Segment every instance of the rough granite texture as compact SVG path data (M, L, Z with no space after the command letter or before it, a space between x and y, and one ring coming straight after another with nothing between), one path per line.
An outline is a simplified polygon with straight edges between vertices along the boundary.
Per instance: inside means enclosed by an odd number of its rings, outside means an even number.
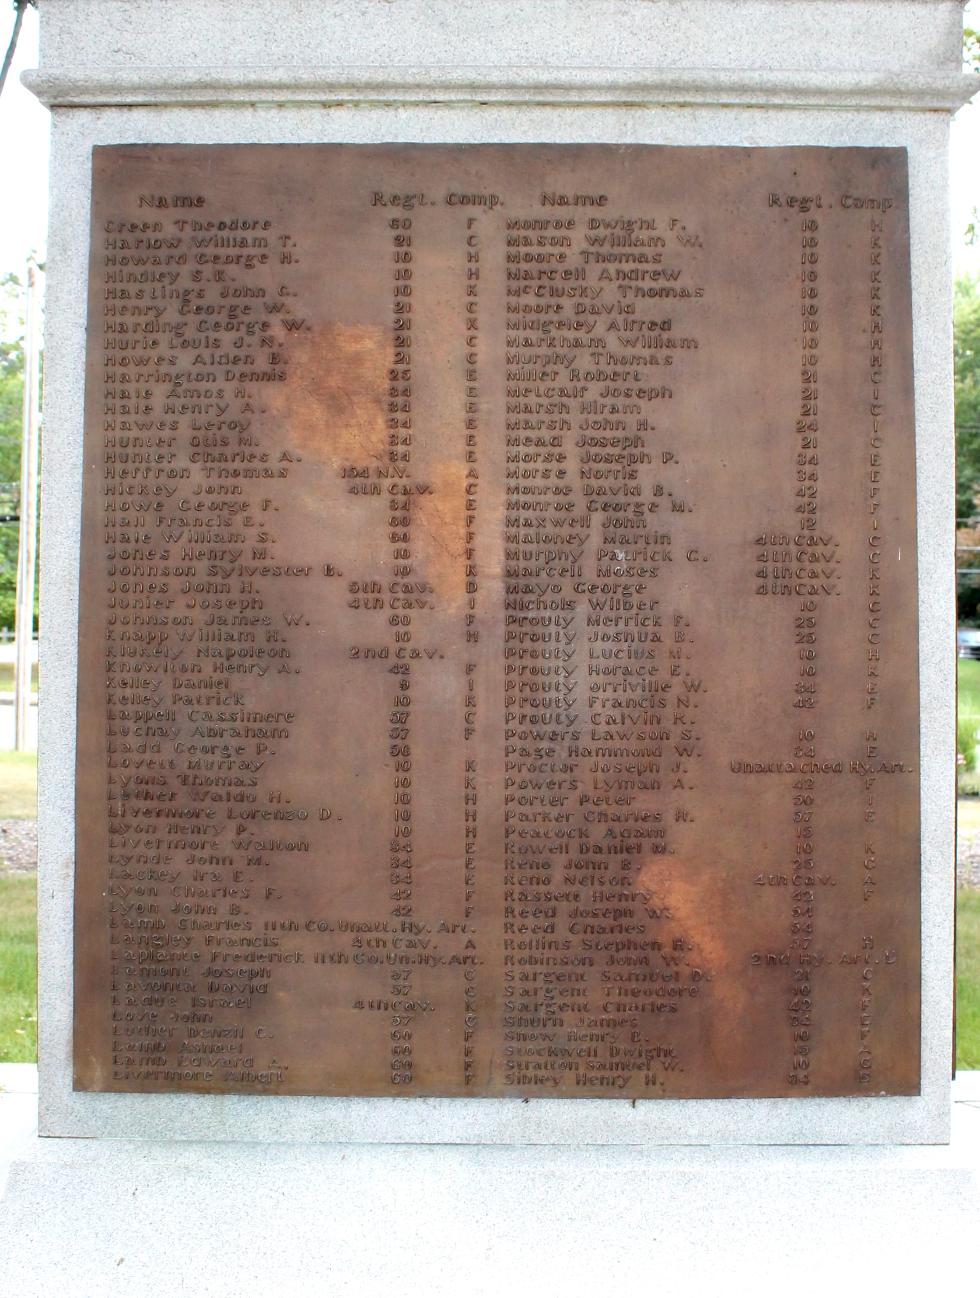
M3 1210L4 1249L0 1250L0 1292L19 1298L160 1298L211 1298L263 1294L365 1298L393 1292L438 1298L554 1295L577 1298L613 1293L682 1293L687 1298L756 1298L799 1290L850 1295L873 1268L876 1289L891 1295L934 1292L940 1274L953 1292L970 1293L976 1270L969 1246L980 1210L980 1111L957 1104L954 1146L940 1149L699 1149L320 1146L27 1140L14 1153Z
M424 66L480 69L488 64L523 69L562 67L832 71L882 71L897 80L910 71L958 71L962 24L960 0L451 0L279 0L274 4L243 0L112 0L40 0L42 23L41 66L45 71L95 68L119 73L149 67L248 72L255 67L298 68Z
M796 106L955 109L963 101L961 0L617 0L317 0L281 0L274 6L252 0L167 0L165 31L156 0L42 0L41 70L28 83L46 104L94 106L150 104L475 102L654 105L711 103Z

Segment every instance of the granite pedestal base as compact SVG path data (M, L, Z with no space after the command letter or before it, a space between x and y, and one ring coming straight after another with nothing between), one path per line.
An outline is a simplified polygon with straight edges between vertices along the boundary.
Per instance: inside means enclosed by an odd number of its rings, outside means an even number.
M946 1292L968 1291L975 1272L969 1246L980 1218L980 1074L967 1075L958 1085L949 1147L700 1148L325 1145L40 1139L32 1132L32 1095L0 1098L0 1185L8 1157L7 1192L0 1202L0 1292L14 1297L205 1298L264 1293L366 1296L391 1292L450 1296L682 1291L686 1296L786 1292L788 1286L852 1294L868 1283L899 1296L942 1280Z

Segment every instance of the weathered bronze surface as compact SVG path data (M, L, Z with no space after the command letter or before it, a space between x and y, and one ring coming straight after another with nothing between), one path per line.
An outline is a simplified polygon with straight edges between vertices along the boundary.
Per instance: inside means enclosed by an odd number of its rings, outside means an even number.
M906 164L903 150L513 146L250 146L120 146L95 150L81 594L76 905L76 1087L90 1090L477 1096L706 1097L916 1093L919 1079L918 739L914 454Z

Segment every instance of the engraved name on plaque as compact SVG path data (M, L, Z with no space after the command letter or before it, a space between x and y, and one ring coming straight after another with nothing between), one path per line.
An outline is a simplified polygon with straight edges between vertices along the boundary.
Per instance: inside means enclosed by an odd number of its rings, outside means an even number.
M77 789L75 1084L81 1090L416 1096L683 1097L911 1094L919 1085L918 739L915 478L906 158L903 150L578 146L118 146L95 149L86 391Z

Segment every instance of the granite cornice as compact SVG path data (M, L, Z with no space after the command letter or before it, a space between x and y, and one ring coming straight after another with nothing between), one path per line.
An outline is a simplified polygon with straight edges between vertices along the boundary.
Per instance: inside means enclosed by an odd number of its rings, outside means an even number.
M943 111L954 112L980 90L980 77L963 73L810 72L791 70L656 69L579 67L444 67L352 66L331 68L261 67L214 67L205 74L197 69L143 65L123 69L65 68L24 73L24 84L50 108L173 107L248 104L417 104L421 103L658 106L726 106Z

